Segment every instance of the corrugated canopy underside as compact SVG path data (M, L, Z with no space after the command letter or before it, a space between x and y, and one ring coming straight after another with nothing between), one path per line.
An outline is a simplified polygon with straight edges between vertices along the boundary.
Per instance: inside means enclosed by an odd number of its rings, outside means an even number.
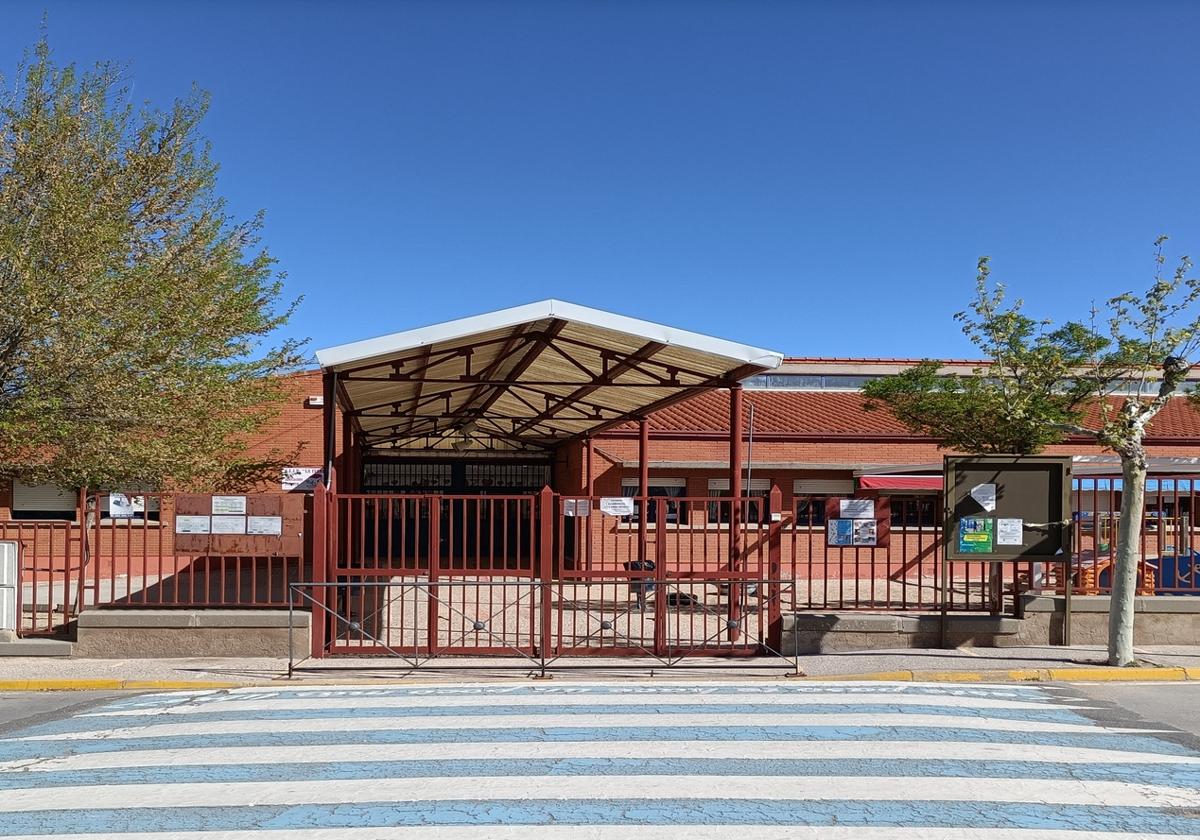
M707 390L722 387L780 364L780 354L557 301L543 302L317 352L324 369L336 372L342 408L351 415L366 447L378 450L537 451L642 415Z

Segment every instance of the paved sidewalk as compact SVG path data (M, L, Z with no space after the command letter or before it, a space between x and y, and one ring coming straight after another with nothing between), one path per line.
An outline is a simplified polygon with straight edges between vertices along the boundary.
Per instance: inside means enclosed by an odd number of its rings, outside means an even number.
M1076 680L1200 680L1200 647L1150 647L1138 649L1142 667L1130 669L1107 668L1102 647L1080 646L1069 648L1056 647L929 649L912 649L800 656L797 660L766 659L694 659L669 668L651 659L576 658L559 660L551 675L556 679L645 678L784 678L796 663L806 677L982 682ZM288 679L286 659L84 659L15 657L0 659L0 690L99 689L156 689L266 684ZM460 681L465 679L526 680L533 669L528 661L517 659L442 659L412 671L400 660L377 658L344 658L300 663L292 679L304 682L426 680Z

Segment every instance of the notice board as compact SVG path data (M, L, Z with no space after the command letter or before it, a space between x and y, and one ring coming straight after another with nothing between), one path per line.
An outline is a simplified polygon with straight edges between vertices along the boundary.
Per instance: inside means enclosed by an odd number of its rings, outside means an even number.
M946 502L944 538L946 560L1067 559L1070 553L1071 491L1071 458L1067 456L982 455L978 456L946 456L944 463Z
M305 497L297 494L181 494L176 496L174 548L180 554L224 556L295 557L304 555Z

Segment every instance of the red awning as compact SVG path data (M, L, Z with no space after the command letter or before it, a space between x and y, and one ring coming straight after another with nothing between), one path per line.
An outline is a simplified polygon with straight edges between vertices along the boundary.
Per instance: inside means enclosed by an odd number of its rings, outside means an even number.
M860 489L903 491L923 490L928 491L941 491L943 486L943 477L939 475L866 475L859 477Z

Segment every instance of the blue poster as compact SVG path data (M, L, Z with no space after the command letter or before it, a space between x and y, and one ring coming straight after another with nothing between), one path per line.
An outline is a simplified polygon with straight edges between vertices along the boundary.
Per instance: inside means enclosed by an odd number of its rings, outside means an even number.
M854 528L855 520L849 519L832 519L827 521L827 545L834 546L849 546L854 544Z

